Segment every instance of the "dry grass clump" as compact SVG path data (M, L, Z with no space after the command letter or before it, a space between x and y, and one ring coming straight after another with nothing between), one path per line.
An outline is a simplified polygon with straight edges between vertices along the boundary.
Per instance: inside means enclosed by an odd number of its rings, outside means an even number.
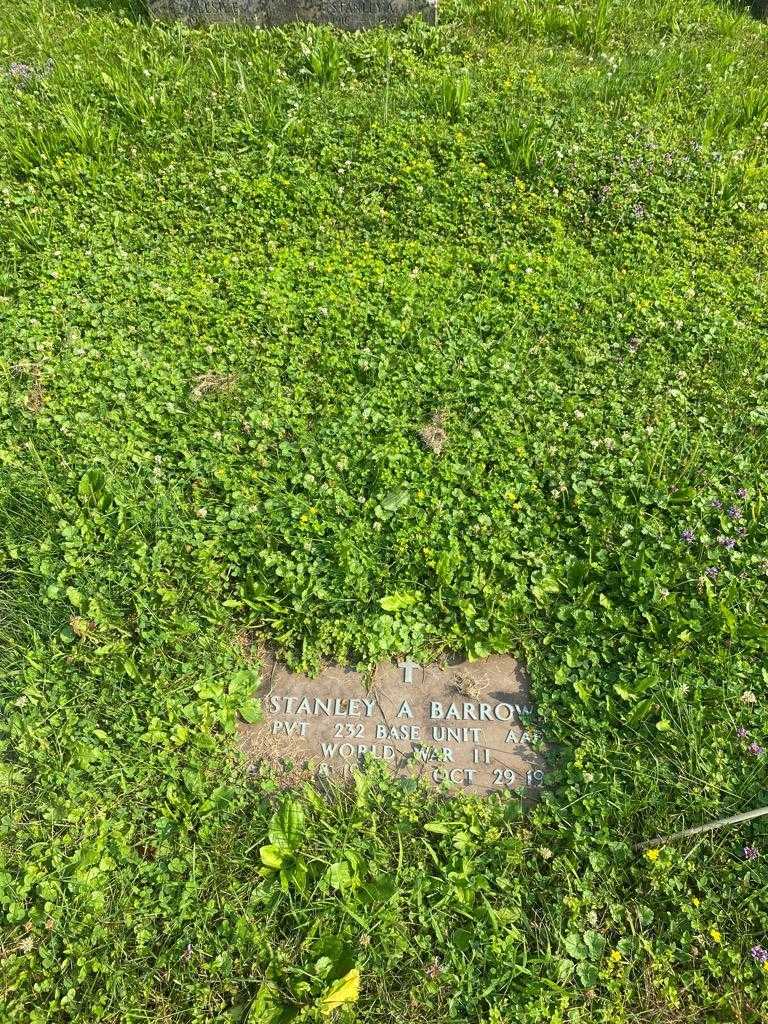
M223 393L229 391L236 383L236 375L232 374L225 374L209 372L201 375L197 377L195 383L190 392L191 396L195 401L199 401L208 394Z
M438 410L433 415L429 423L422 427L419 432L419 436L425 448L435 454L440 455L448 439L445 426L447 415L444 411Z
M23 400L24 407L32 414L38 414L44 405L45 395L42 382L42 373L40 365L25 360L16 364L12 368L13 376L26 376L30 383L29 389Z

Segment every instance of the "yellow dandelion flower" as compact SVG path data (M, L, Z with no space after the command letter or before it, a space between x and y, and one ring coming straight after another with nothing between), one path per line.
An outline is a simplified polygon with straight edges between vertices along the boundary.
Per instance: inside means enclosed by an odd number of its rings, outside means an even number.
M693 897L692 899L692 903L694 907L699 907L700 905L700 901L697 897Z
M660 855L660 850L657 848L651 848L645 852L645 856L649 861L653 862L657 861Z
M621 962L622 957L620 951L614 948L610 955L610 959L615 963Z
M722 936L719 930L715 928L711 928L709 933L714 942L719 943L722 941Z

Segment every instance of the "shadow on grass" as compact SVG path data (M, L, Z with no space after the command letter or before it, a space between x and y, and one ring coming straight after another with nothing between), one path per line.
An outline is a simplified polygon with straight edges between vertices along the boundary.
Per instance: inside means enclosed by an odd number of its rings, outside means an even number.
M768 20L768 0L726 0L726 5L738 11L750 14L756 19L761 20Z

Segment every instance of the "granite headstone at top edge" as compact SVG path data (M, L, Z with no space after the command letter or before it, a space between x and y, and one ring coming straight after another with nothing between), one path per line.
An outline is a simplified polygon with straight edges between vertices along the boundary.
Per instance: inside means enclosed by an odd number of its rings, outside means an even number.
M296 22L331 25L346 31L366 30L380 26L396 26L409 16L417 15L430 25L435 25L437 20L437 0L149 0L149 10L153 17L162 21L179 21L191 26L222 24L232 24L264 28L276 27Z

